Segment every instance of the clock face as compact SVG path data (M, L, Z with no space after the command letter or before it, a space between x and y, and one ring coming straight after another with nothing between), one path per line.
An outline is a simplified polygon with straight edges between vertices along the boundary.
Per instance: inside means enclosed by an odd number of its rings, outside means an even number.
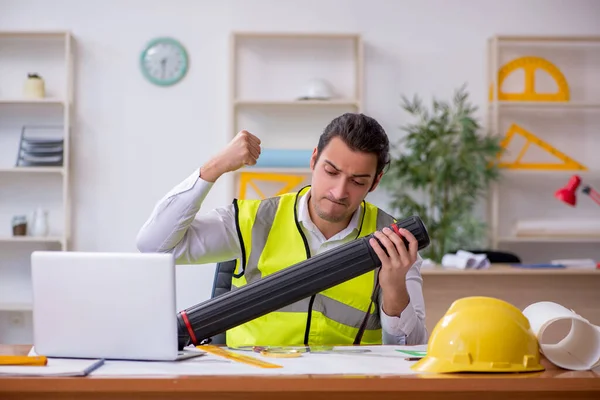
M183 46L175 40L170 38L159 38L150 42L142 52L140 62L142 71L145 77L152 83L162 86L167 86L172 85L180 81L186 74L188 67L188 58L187 53Z

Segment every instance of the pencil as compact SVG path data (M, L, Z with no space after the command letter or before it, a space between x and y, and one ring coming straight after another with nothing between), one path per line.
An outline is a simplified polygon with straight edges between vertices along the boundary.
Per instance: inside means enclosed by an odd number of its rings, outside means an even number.
M47 365L47 358L44 356L28 356L0 355L0 366L43 366Z

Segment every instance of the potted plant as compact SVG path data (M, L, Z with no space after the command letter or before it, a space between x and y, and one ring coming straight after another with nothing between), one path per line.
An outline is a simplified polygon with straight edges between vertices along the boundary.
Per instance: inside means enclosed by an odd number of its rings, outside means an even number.
M431 244L421 255L439 263L444 254L458 250L479 248L485 245L487 224L475 215L477 203L487 192L490 183L499 178L499 169L494 161L501 150L501 137L484 133L475 116L477 108L469 103L465 85L456 90L451 103L434 99L430 108L425 107L417 95L411 101L402 95L402 108L416 120L402 127L407 134L396 143L392 143L392 155L389 168L382 181L382 185L391 196L391 207L396 215L419 215L427 228L431 239Z

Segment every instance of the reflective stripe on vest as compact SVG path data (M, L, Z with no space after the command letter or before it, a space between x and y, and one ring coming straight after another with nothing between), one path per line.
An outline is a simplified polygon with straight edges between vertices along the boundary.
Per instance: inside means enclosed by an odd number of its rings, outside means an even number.
M371 271L310 297L236 327L227 332L227 345L232 346L257 345L285 345L320 344L351 344L370 306L376 281L376 271ZM238 260L232 284L232 291L310 257L307 240L301 230L296 211L298 197L309 189L305 188L297 193L290 193L263 200L240 200L235 202L238 233L242 248L243 259ZM393 218L370 203L362 202L362 220L357 237L365 236L394 222ZM378 306L373 306L368 316L362 342L364 344L381 344L381 329Z

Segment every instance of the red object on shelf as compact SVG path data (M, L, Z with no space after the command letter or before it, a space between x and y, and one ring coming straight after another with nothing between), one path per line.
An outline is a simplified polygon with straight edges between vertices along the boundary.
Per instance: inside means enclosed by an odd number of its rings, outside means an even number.
M576 192L581 183L581 179L578 175L573 175L570 179L566 186L556 191L555 196L558 199L574 207L576 203L576 196L575 192Z

